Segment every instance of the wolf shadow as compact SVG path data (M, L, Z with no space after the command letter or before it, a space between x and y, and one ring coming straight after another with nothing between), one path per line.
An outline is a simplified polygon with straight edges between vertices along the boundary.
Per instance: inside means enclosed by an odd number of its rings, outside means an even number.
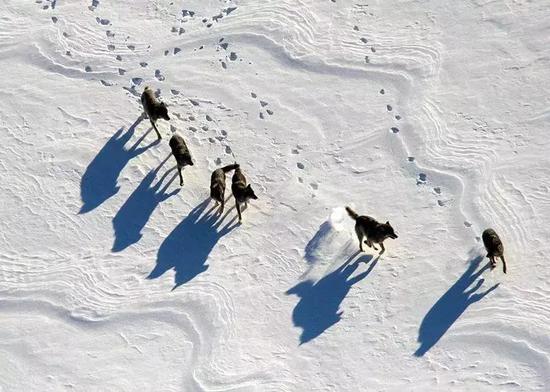
M378 258L373 261L367 270L350 279L351 275L355 272L361 262L367 263L372 259L372 255L362 255L352 264L348 264L361 252L357 251L340 266L316 282L309 280L301 282L287 291L287 295L296 294L300 299L293 311L292 318L294 325L301 328L300 345L306 343L320 335L330 327L340 321L343 312L338 309L350 290L352 286L368 276L377 264Z
M129 197L119 210L113 219L113 225L115 237L112 252L118 252L139 241L142 236L141 232L147 223L155 209L159 204L180 191L179 188L167 194L167 190L176 177L176 172L172 177L161 189L162 184L175 167L165 172L163 176L153 185L153 182L162 166L163 166L171 156L169 155L158 167L147 174L140 184Z
M420 347L415 351L414 355L418 357L422 356L434 346L443 336L453 324L466 310L471 305L479 301L499 286L498 283L485 291L480 293L475 293L483 286L484 278L477 280L485 270L489 269L489 264L476 271L484 257L478 256L470 261L469 266L463 274L433 306L428 312L422 321L419 330L418 342L420 343ZM476 281L475 285L471 286Z
M126 143L131 139L135 132L135 129L144 118L143 114L124 132L124 127L120 128L107 142L90 163L86 169L81 179L80 190L82 206L78 214L83 214L91 211L116 194L120 188L117 183L118 178L121 172L130 160L139 155L151 147L159 143L158 140L143 147L139 146L152 129L150 129L142 136L129 148L125 147Z
M207 261L210 253L220 239L231 232L238 224L235 217L222 227L222 223L230 211L227 211L223 217L213 213L214 207L204 213L209 203L210 197L192 210L165 239L158 250L156 265L147 278L152 279L159 277L172 268L175 272L175 280L173 290L183 284L188 282L209 268Z

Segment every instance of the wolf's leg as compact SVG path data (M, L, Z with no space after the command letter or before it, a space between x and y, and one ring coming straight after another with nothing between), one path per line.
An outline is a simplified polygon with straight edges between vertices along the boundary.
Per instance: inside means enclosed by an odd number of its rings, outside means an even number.
M491 266L491 270L495 268L496 266L496 261L494 256L491 256L490 259Z
M503 271L506 275L507 272L507 269L505 259L503 255L499 258L501 258L503 265Z
M381 255L382 254L385 252L385 248L382 242L380 244L381 250L379 254Z
M223 213L224 209L224 199L222 195L222 197L221 206L219 210L220 216Z
M158 139L161 140L162 138L160 133L155 123L151 118L150 121L153 127L156 132Z
M236 201L236 208L238 213L239 221L240 222L242 221L241 210L240 205L238 201Z
M367 244L375 250L379 250L378 249L375 245L375 243L371 240L367 239Z
M363 235L361 231L357 225L355 227L355 231L358 239L359 241L359 246L361 253L363 250Z
M184 182L183 181L182 170L180 166L178 166L178 170L180 181L180 186L183 186Z

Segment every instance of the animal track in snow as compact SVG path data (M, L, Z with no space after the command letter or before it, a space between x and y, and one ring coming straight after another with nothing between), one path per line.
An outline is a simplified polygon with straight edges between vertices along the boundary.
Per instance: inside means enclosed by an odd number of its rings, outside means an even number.
M115 49L115 45L111 44L107 45L108 50L110 51L114 51Z
M411 156L409 156L408 159L409 162L414 162L415 160L415 158Z
M427 179L427 175L424 173L419 173L417 181L417 185L424 184L426 183Z
M148 63L143 61L139 63L141 67L145 68L146 67L148 66Z
M305 165L303 163L299 162L298 161L297 166L298 168L303 170L305 167Z
M133 45L127 45L127 48L133 51L135 50L135 46Z
M391 131L394 133L398 133L400 130L396 127L391 127Z
M160 70L158 69L156 70L155 71L155 78L160 81L164 81L165 79L166 78L162 75Z
M395 118L396 120L400 120L401 118L401 116L400 115L396 115Z
M393 109L391 105L386 105L387 111L391 112Z
M231 52L229 58L231 61L235 61L237 58L237 54L235 52Z
M118 72L120 76L121 74L121 76L125 74L126 72L126 70L121 68L118 68Z
M92 1L91 5L87 8L91 11L94 11L99 5L99 0L92 0Z
M116 58L116 60L121 61L122 61L122 56L121 55L117 55Z
M92 72L92 70L91 66L86 66L85 69L86 72Z
M436 194L441 194L441 188L439 187L434 187L433 189Z
M107 19L96 17L96 21L98 24L105 25L109 25L110 23L111 22Z
M469 222L467 221L464 221L464 226L469 228L470 227L473 225Z
M385 91L386 90L382 89L378 92L383 95L385 94Z
M359 39L362 41L360 42L366 43L369 41L365 38L363 37Z

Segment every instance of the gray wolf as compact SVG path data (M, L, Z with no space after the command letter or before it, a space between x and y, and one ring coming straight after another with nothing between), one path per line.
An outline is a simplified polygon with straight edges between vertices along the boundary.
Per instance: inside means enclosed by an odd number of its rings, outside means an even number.
M493 229L489 228L482 233L482 239L487 253L486 257L490 258L491 264L491 269L494 269L496 266L496 257L498 257L502 260L503 266L503 272L506 273L507 271L505 259L503 254L504 252L503 244L498 235Z
M194 165L191 155L187 146L184 140L180 135L174 134L170 140L169 145L176 160L180 181L180 186L183 186L182 168L188 165Z
M380 244L381 250L379 254L385 253L385 248L383 244L383 241L388 238L396 239L398 238L389 222L381 223L369 216L364 215L360 216L354 211L350 207L346 207L346 210L351 218L355 220L355 229L359 242L360 251L363 251L363 242L365 241L368 246L378 250L374 244Z
M158 140L162 139L161 135L156 125L156 121L160 118L164 119L168 121L170 120L167 109L166 104L157 100L152 89L147 86L144 90L141 96L141 100L145 113L148 117L153 127L157 134Z
M224 209L225 195L225 189L226 173L232 170L239 168L239 165L235 163L235 164L228 165L217 169L213 171L211 176L210 195L212 199L216 201L216 205L221 204L219 211L220 214L222 214Z
M246 208L249 199L258 199L249 183L248 185L246 179L239 166L237 167L232 177L232 192L235 199L237 212L239 217L239 222L242 221L241 209L240 205L244 203Z

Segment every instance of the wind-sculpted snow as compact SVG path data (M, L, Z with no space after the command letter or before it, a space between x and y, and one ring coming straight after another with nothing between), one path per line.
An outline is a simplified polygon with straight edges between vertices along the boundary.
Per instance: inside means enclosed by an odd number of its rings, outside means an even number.
M7 391L111 390L222 391L382 390L545 391L550 389L550 276L547 264L550 207L548 123L550 10L544 2L427 2L293 1L105 1L7 0L0 10L1 150L0 306L2 310L0 389ZM225 211L220 215L209 196L210 175L213 169L238 162L259 199L250 201L239 225L228 172ZM382 222L390 221L400 238L386 240L383 256L368 247L362 255L345 205ZM495 228L504 243L508 274L488 268L480 237L486 227ZM143 112L139 97L146 85L167 105L171 121L159 120L160 142ZM185 139L196 165L184 168L185 184L180 188L168 141L175 131Z

